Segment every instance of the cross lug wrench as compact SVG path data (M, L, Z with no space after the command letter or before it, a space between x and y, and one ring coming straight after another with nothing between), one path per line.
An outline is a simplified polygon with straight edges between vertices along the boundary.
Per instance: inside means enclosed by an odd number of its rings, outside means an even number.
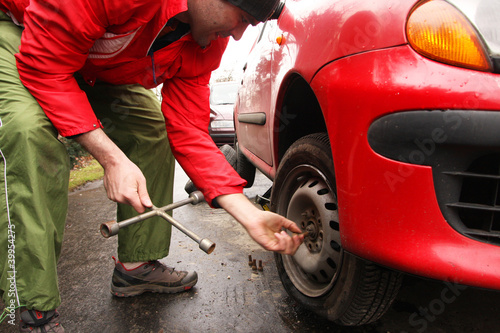
M163 218L189 237L199 244L200 249L201 249L208 254L212 253L216 244L208 239L200 237L185 227L165 212L185 205L189 203L195 205L205 200L204 197L200 191L195 191L190 194L188 198L171 204L160 208L153 206L150 211L136 216L120 222L112 221L101 224L100 229L102 236L108 238L117 234L120 229L139 222L154 216L159 216Z

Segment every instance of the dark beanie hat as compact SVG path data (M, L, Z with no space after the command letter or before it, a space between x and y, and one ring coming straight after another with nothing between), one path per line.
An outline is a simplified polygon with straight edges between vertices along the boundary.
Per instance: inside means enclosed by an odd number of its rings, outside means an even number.
M257 21L263 22L269 19L277 19L283 8L284 2L280 3L280 0L227 0L232 4L240 8L246 12L254 17Z

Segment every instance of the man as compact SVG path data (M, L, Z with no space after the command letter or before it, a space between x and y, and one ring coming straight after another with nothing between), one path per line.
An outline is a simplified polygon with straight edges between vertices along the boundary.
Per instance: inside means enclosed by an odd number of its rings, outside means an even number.
M56 308L60 303L56 272L66 214L69 165L64 146L57 139L57 134L73 138L85 147L105 169L104 184L109 198L118 202L117 220L122 220L143 212L154 203L162 205L172 201L173 154L211 206L223 208L245 227L251 237L266 249L293 255L304 236L289 237L281 228L300 233L300 229L292 222L278 215L257 209L241 192L245 183L229 165L208 135L209 107L208 101L210 72L218 66L229 36L238 40L248 25L269 19L279 7L278 0L0 0L0 164L2 168L0 203L0 233L1 259L0 293L7 307L21 307L21 331L63 331ZM196 272L173 271L158 261L169 253L170 225L158 218L120 230L118 254L111 285L112 293L117 296L132 296L148 291L171 293L189 289L198 281ZM163 83L161 103L148 89Z

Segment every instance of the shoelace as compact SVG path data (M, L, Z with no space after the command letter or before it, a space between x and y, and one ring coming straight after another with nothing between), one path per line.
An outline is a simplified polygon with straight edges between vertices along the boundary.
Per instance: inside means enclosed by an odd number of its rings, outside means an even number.
M161 262L157 261L150 261L148 265L145 266L151 265L153 266L152 271L156 270L156 268L160 267L162 270L163 273L166 270L172 269L169 272L169 274L173 274L174 272L179 276L180 274L179 272L175 271L175 268L171 268L164 265Z

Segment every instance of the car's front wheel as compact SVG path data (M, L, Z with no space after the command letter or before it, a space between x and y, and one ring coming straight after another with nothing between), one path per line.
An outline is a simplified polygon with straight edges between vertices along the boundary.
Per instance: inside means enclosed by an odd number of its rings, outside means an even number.
M295 222L304 231L310 232L294 256L276 254L275 257L280 278L287 292L301 304L314 312L340 324L352 326L365 324L375 321L385 313L397 294L401 283L401 274L384 268L351 255L343 250L340 236L342 227L339 220L334 169L328 137L325 133L318 133L301 138L288 149L280 164L273 186L271 198L271 209Z

